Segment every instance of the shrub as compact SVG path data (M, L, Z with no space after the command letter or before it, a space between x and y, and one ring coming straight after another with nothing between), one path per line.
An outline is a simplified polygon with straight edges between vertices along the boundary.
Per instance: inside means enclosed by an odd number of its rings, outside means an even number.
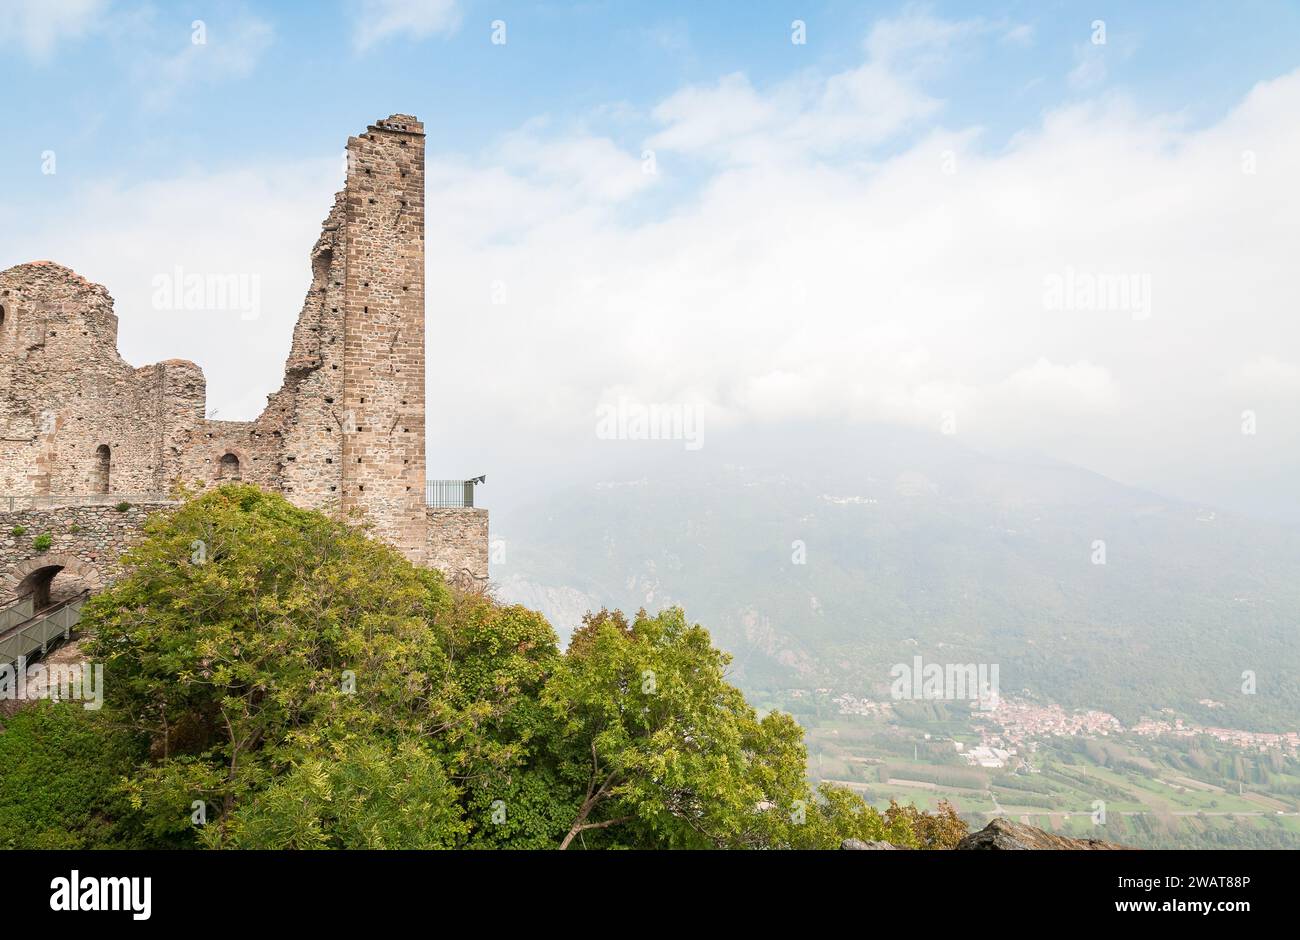
M11 531L11 535L16 538L19 538L26 534L27 530L24 526L19 525L13 527Z
M117 782L145 754L143 741L111 725L101 713L84 709L81 704L41 701L22 708L5 720L0 742L0 849L80 849L102 847L145 847L130 842L122 825L132 814L124 794L116 789Z
M119 513L123 513L127 511L131 508L131 504L127 501L123 501L116 504L115 508Z
M38 552L43 552L48 551L52 544L52 536L47 533L43 533L33 538L33 549Z
M960 817L952 803L947 800L940 800L935 813L923 813L913 804L902 806L892 799L884 817L887 823L904 822L914 834L921 849L954 849L959 841L968 834L968 826Z

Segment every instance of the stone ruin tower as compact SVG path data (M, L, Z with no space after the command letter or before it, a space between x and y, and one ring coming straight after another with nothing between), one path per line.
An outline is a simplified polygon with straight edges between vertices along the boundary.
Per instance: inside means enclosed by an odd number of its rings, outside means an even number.
M343 510L358 509L412 561L422 564L426 558L425 461L424 127L412 117L396 115L348 141L348 176L343 198L341 277L332 283L342 309L342 399L347 433L341 434L341 490Z
M465 497L431 502L426 497L425 417L424 128L415 117L396 113L347 143L348 172L311 254L312 281L294 331L282 386L253 421L220 421L206 418L206 381L199 365L178 359L136 368L123 361L116 348L117 317L107 290L52 262L32 262L0 272L0 510L159 499L178 482L212 485L237 478L282 493L298 506L361 515L376 533L416 564L437 567L459 582L483 582L488 574L487 512L472 506L473 484L437 488L439 494L463 492Z

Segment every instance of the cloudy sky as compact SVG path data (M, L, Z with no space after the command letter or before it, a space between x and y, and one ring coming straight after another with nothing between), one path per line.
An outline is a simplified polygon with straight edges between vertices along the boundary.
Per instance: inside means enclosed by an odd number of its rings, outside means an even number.
M362 0L330 3L147 3L134 0L0 0L0 87L6 143L0 150L0 267L47 257L107 286L118 304L121 353L134 364L188 357L204 367L216 417L252 418L279 383L290 336L309 278L307 255L342 177L344 140L390 112L416 113L428 129L429 474L489 476L504 489L563 475L597 450L596 409L617 400L688 408L710 428L739 434L806 419L852 429L883 421L949 432L982 451L1064 460L1177 497L1300 520L1300 323L1295 270L1300 238L1300 9L1289 3L1051 3L929 4L822 2L673 3ZM259 312L155 310L153 279L175 271L257 276Z

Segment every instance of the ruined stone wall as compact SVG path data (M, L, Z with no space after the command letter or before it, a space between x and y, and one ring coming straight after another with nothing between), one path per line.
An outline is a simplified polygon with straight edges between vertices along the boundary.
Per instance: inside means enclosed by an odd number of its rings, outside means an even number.
M278 490L279 431L260 422L214 422L205 419L206 383L202 370L192 362L176 359L134 369L116 350L117 319L107 290L58 265L40 261L0 272L0 302L6 311L0 329L0 495L73 496L106 492L113 494L166 494L178 482L208 485L231 475L222 471L221 458L227 453L238 456L240 477Z
M323 226L322 233L311 253L312 282L295 328L281 389L269 397L268 406L259 420L273 434L280 433L277 467L281 489L297 506L325 510L341 506L343 432L347 424L343 400L343 373L345 253L343 249L344 192L340 192Z
M487 582L489 567L488 510L480 508L458 508L426 507L428 544L428 566L439 569L452 581L463 587Z
M179 483L208 487L235 478L283 493L298 506L357 514L373 525L375 533L415 562L468 568L481 580L487 577L486 513L482 510L425 512L424 272L424 127L410 115L394 115L348 141L349 170L311 254L312 281L294 331L282 385L254 421L219 421L206 419L206 379L195 363L175 359L134 369L116 352L117 318L107 290L51 262L35 262L0 271L0 496L166 495ZM481 551L469 542L481 536Z
M345 199L345 286L344 407L355 426L349 427L343 443L343 510L359 509L384 537L418 565L426 555L424 395L424 127L410 116L396 115L348 142L349 171Z
M63 583L63 593L85 587L95 590L121 574L121 553L142 537L144 523L149 514L171 507L170 503L153 502L131 505L123 511L109 504L9 510L0 507L0 605L13 599L15 590L28 573L46 567L59 565L63 570L55 584ZM33 543L42 535L50 536L50 547L39 551ZM57 601L63 598L56 593L52 600Z
M0 306L5 310L0 328L0 495L70 495L104 490L123 493L153 493L167 474L170 455L159 445L170 423L159 388L164 376L174 372L180 401L197 399L201 419L203 376L191 363L166 363L135 370L116 351L117 320L107 290L54 263L38 262L0 271Z

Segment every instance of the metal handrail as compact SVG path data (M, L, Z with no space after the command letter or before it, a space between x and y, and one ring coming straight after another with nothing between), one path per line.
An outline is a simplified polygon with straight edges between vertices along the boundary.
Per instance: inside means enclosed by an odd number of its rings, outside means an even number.
M18 599L15 603L0 611L0 635L16 626L30 619L35 615L34 602L34 597L30 594Z
M485 475L468 480L426 480L426 506L438 508L474 508L475 485L485 482Z
M51 640L61 635L66 639L70 638L72 630L80 620L82 609L91 592L87 591L38 613L30 622L0 637L0 665L11 664L38 651L43 655Z

